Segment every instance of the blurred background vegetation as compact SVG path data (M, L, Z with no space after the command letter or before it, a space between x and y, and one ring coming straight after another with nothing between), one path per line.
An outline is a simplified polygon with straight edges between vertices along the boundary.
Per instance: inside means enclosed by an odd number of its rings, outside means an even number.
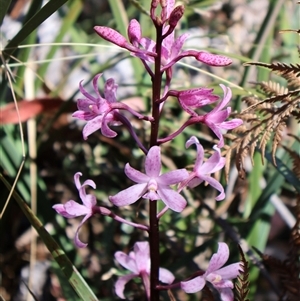
M87 90L91 91L91 80L96 73L104 72L103 80L113 77L119 85L118 98L146 113L151 99L151 82L141 63L126 52L104 41L94 33L93 26L99 25L113 27L126 36L128 21L135 17L141 24L144 36L153 37L155 33L148 14L150 0L88 0L56 1L26 0L10 1L0 0L1 45L0 120L0 172L11 185L17 179L16 189L58 243L82 276L95 295L100 300L115 300L113 284L123 270L115 265L113 254L118 250L129 252L135 241L147 239L144 233L103 217L93 217L82 229L82 240L88 242L88 248L79 250L74 247L73 237L80 220L67 220L55 214L51 207L55 204L72 200L80 201L73 179L75 172L83 172L82 180L90 178L97 184L96 195L100 205L112 207L107 198L132 184L123 173L124 165L128 162L138 169L143 163L143 155L125 129L117 127L118 137L110 141L97 132L84 141L82 137L82 124L70 117L76 109L76 101L79 97L78 84L82 80ZM258 150L254 157L254 165L246 164L246 179L239 179L234 165L230 168L228 184L223 173L218 175L226 188L226 201L215 203L215 191L203 185L194 191L185 191L189 206L180 214L168 212L161 220L161 265L173 271L178 281L200 268L205 269L209 258L216 249L218 241L226 241L231 249L230 263L239 259L237 244L241 242L245 252L253 246L263 252L285 258L289 248L288 242L290 230L295 221L293 209L296 203L296 182L290 182L268 158L263 166ZM233 90L232 108L238 112L243 109L242 97L256 92L250 82L270 79L270 71L253 67L246 67L242 64L250 61L298 63L299 34L291 33L279 34L281 29L299 29L299 7L295 1L232 0L224 1L187 0L178 2L185 4L186 11L178 27L178 34L187 31L191 34L184 47L228 55L234 62L227 68L211 68L189 59L177 64L171 88L178 89L200 86L212 87L221 95L220 82L229 85ZM4 300L26 300L29 289L24 285L30 273L31 290L38 300L80 300L73 290L41 239L30 231L30 223L13 197L6 205L10 190L0 181L0 206L1 210L0 231L0 294ZM214 143L211 133L201 125L188 129L179 137L163 146L164 154L163 161L165 170L192 166L195 150L186 152L184 144L191 135L196 135L209 150ZM278 276L259 269L252 255L250 262L250 300L278 300ZM187 117L172 98L166 105L160 133L161 138L177 129ZM113 208L114 212L134 221L146 223L148 214L145 202L140 201L131 208ZM143 300L144 296L138 281L127 285L128 300ZM133 118L133 125L143 141L147 143L150 129L148 125ZM277 158L290 172L292 161L283 148L278 148ZM187 296L178 290L173 292L176 300L199 300L200 294ZM23 161L22 139L18 119L22 122L26 160L19 176L18 171ZM299 125L291 120L286 132L299 136ZM18 103L20 117L15 109L12 90ZM274 81L285 84L279 77L272 77ZM299 152L299 142L291 146ZM169 300L167 294L162 294L164 300ZM102 92L104 80L99 85Z

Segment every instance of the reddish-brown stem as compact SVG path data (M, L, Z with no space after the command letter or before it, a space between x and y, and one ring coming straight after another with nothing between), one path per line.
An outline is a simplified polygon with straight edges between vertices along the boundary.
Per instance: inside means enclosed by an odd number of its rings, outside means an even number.
M150 251L151 266L150 275L150 301L159 301L159 290L156 288L159 283L159 227L159 221L157 217L157 201L150 201L149 223L150 225L149 237ZM162 34L162 27L156 24L156 32L157 36L156 41L156 50L157 56L155 57L154 76L152 79L152 116L154 120L151 124L150 147L157 145L158 134L159 126L159 118L160 116L158 100L160 100L162 75L161 70L161 56Z

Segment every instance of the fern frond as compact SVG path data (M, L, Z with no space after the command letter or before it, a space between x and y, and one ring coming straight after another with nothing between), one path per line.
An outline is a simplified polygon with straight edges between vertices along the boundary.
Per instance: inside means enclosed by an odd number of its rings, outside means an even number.
M290 65L283 63L274 63L270 64L258 62L248 62L244 64L246 66L251 65L260 66L269 69L274 72L275 72L280 75L289 73L293 73L297 76L300 72L300 64L290 64Z
M263 254L255 248L254 248L258 253L262 259L263 264L270 268L274 272L280 277L280 282L282 286L282 293L286 298L281 299L284 300L287 298L290 300L298 301L300 294L300 281L298 277L298 269L295 265L295 263L291 263L287 261L283 261L269 255Z
M300 64L292 64L276 63L268 64L256 62L250 62L245 64L260 66L271 70L287 80L287 88L281 85L272 81L264 82L253 82L267 97L263 100L254 95L249 95L243 98L247 106L245 110L239 114L238 118L242 119L244 123L236 131L232 131L228 138L234 142L225 150L226 156L226 164L225 168L226 176L229 171L230 161L229 155L236 149L236 154L235 163L239 172L239 176L243 178L245 176L244 163L246 157L249 156L253 165L253 157L256 149L260 148L261 152L262 162L264 165L264 158L267 145L271 144L273 164L276 165L275 158L277 149L281 143L284 131L287 126L287 122L293 117L300 122Z
M247 109L245 110L248 111L249 109L253 110L258 108L262 108L260 107L265 104L269 104L270 105L275 103L276 102L287 102L291 101L292 98L290 97L296 96L297 99L300 94L300 89L297 89L297 90L286 92L288 93L272 96L267 98L261 101L259 101L254 104ZM246 101L250 98L246 97Z
M275 157L276 155L276 151L282 139L283 133L286 127L286 123L283 121L281 121L278 125L275 132L273 141L272 150L272 158L275 165L276 165L276 161Z
M238 279L238 283L235 284L236 298L237 301L249 301L249 298L248 300L247 296L249 292L249 268L248 263L243 252L243 251L239 245L239 249L241 257L241 266L240 275L236 278Z
M269 96L284 94L286 94L288 93L288 89L287 88L282 86L278 83L271 81L267 81L269 82L262 81L264 82L254 82L252 83L260 87L262 91L266 93Z
M299 75L297 75L293 73L288 73L286 74L282 74L281 76L285 79L287 80L287 87L290 89L288 90L293 90L297 89L300 85L300 79Z
M278 259L272 256L267 255L261 253L258 249L254 248L259 255L262 259L263 263L267 266L273 271L277 273L280 278L280 282L282 286L282 298L279 300L285 300L298 301L300 294L300 281L299 277L300 269L300 263L299 259L300 253L300 195L297 196L296 213L296 224L292 229L290 241L291 249L286 260L284 261Z
M300 110L299 109L295 111L293 111L291 115L294 117L295 117L295 118L298 122L299 124L300 122Z
M292 247L290 252L289 253L289 260L299 264L298 265L299 271L300 269L300 264L299 260L300 250L300 194L297 195L297 200L295 209L296 213L296 222L293 228L292 229L291 235L291 239L290 239Z

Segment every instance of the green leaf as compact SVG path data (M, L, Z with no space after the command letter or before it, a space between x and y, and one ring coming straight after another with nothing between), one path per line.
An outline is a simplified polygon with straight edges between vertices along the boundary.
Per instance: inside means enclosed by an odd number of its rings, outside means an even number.
M0 26L2 25L4 17L10 5L11 1L12 0L0 0Z

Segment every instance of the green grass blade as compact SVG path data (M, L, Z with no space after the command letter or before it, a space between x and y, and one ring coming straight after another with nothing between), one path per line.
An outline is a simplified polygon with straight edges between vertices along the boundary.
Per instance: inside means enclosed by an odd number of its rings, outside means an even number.
M82 11L83 4L81 0L76 0L72 1L68 12L67 15L63 18L63 22L61 26L58 34L54 41L54 43L61 43L65 35L70 29L74 24L74 23L77 19L77 18ZM54 56L56 52L61 46L55 45L53 45L50 49L46 57L46 59L52 59ZM51 62L49 60L49 62L42 65L39 69L39 75L43 78ZM43 83L39 82L41 86L41 84Z
M43 22L50 16L60 8L63 4L67 2L67 0L51 0L43 6L38 13L37 13L25 24L24 25L15 37L8 43L3 51L3 54L6 59L10 56L23 41Z
M283 176L287 183L291 184L299 194L300 192L300 182L296 175L293 172L288 166L288 165L283 162L287 161L283 158L278 158L280 157L276 156L276 160L277 170L280 175ZM273 161L271 153L266 153L266 155L265 155L268 161L272 162ZM288 156L287 153L286 156Z
M5 15L10 5L11 1L12 0L0 0L0 26L1 26Z

